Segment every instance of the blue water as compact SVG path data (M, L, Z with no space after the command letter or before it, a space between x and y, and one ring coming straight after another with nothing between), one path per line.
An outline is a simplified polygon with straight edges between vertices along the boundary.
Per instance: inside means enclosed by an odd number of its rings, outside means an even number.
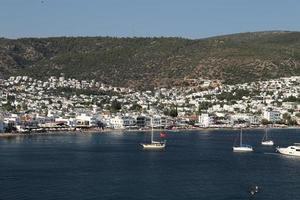
M248 188L253 185L258 185L261 189L253 199L270 200L300 199L300 158L284 156L275 153L275 147L261 147L260 142L263 135L263 130L244 130L244 142L254 145L255 153L233 153L231 149L234 141L239 131L227 130L218 130L216 131L192 131L169 133L167 150L160 152L149 152L141 150L137 144L150 138L148 133L107 133L82 135L78 134L50 136L32 136L9 139L0 139L0 199L7 200L27 199L32 200L72 199L89 200L96 199L113 200L126 199L130 200L149 199L180 200L184 199L241 200L249 199ZM269 136L274 140L276 145L283 146L296 142L300 142L300 130L295 129L283 130L269 130Z

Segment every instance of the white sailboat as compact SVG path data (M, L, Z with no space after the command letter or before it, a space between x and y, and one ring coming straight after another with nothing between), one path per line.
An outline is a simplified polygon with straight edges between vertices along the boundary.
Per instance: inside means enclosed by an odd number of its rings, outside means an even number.
M166 146L166 141L154 141L153 136L153 121L151 117L151 142L149 143L141 143L141 144L143 148L143 149L148 150L160 150L165 148Z
M286 147L287 148L280 147L282 148L278 147L275 149L280 153L284 155L296 156L300 156L300 143L294 143L294 145Z
M274 144L274 142L273 141L268 139L268 130L266 127L265 132L265 133L262 140L261 144L265 146L273 146Z
M240 135L240 141L239 146L234 146L233 149L234 152L252 152L253 150L252 146L251 145L243 144L242 141L242 130L241 128Z

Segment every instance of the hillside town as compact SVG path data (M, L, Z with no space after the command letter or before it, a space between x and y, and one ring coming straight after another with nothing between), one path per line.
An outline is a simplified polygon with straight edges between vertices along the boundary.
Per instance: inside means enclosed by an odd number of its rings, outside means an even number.
M18 76L0 80L0 132L24 133L50 131L93 130L97 131L114 129L125 130L146 130L153 126L156 129L168 129L172 130L183 129L208 128L263 127L269 126L276 127L294 127L300 125L300 76L285 77L266 81L261 81L232 85L226 85L217 80L195 79L184 80L188 83L185 87L156 88L149 90L139 91L133 88L115 87L93 80L77 80L73 78L66 78L63 74L59 77L50 76L47 80L37 80L27 76Z

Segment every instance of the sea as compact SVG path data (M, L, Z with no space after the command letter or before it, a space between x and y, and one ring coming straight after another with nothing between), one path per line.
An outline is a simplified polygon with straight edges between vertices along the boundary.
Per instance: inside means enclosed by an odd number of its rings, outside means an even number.
M140 143L150 141L150 132L120 132L84 133L60 133L56 135L40 136L35 135L4 139L0 138L0 200L7 200L137 200L152 200L156 199L169 200L245 200L249 199L266 200L300 200L300 158L281 155L276 152L275 146L287 146L300 141L300 129L270 129L267 134L276 144L272 147L264 147L260 145L264 133L263 129L243 130L243 142L253 146L255 151L248 153L233 153L232 148L239 135L240 130L219 130L181 131L167 132L167 148L162 151L146 151L141 148ZM259 187L255 194L251 195L249 191L255 186ZM159 132L154 132L154 137L159 140Z

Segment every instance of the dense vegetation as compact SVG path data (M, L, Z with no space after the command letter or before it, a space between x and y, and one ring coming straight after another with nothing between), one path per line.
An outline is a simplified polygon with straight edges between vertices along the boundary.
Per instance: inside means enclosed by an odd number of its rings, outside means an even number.
M244 33L197 40L178 38L123 38L101 37L69 37L47 38L28 38L12 40L0 37L0 76L19 75L29 75L42 79L47 76L64 74L68 77L74 77L80 79L94 79L114 85L147 88L159 85L164 86L184 84L184 78L200 78L219 79L229 83L236 83L294 75L300 75L300 32L258 32L256 33Z

